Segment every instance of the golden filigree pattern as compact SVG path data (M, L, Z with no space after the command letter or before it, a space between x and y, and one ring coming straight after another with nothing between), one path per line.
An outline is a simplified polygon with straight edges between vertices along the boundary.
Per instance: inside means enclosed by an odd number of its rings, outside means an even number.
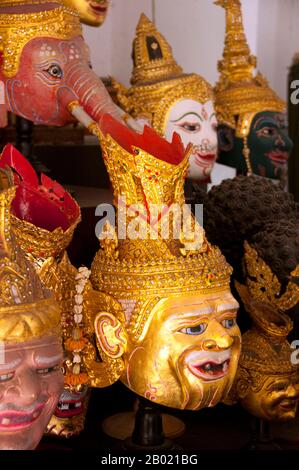
M182 74L182 69L176 62L173 57L171 48L165 39L157 30L154 24L142 13L137 28L133 46L134 64L134 68L132 76L132 84L139 83L148 83L155 80L167 79L171 76L176 76ZM152 60L149 53L149 48L153 49L160 49L161 53L153 60ZM146 38L150 38L152 39L150 47Z
M15 194L15 188L9 188L0 193L0 292L0 339L6 342L15 343L29 341L47 335L56 334L60 335L60 309L49 291L44 290L34 268L26 259L16 242L11 228L10 207Z
M256 250L246 241L244 245L245 249L244 259L246 272L246 280L247 286L253 298L270 303L285 313L299 303L299 286L290 280L286 288L282 293L282 287L276 275L272 271L270 267L260 258ZM299 273L299 266L290 275L296 277Z
M267 302L254 299L248 289L244 286L237 284L237 288L244 304L253 321L252 328L242 336L242 348L235 382L226 403L233 403L239 400L248 411L258 417L269 420L279 420L289 419L295 416L298 399L298 383L299 379L298 366L291 364L291 347L287 340L288 335L294 326L288 316L283 314ZM290 407L286 409L281 405L288 400Z
M70 226L64 231L60 226L51 232L45 229L40 228L29 222L18 218L12 214L11 219L12 226L17 238L18 243L23 250L34 263L39 263L50 257L56 258L58 256L68 247L73 237L74 232L82 217L80 217Z
M57 8L31 13L22 13L21 9L14 14L11 13L7 14L2 12L1 8L6 8L8 3L2 5L1 1L0 11L0 51L3 56L2 70L6 77L14 77L18 71L22 52L25 45L31 40L37 37L50 37L58 39L69 39L82 35L82 30L78 13L58 3ZM12 6L21 4L19 2L14 2L9 2ZM39 4L44 2L35 2Z

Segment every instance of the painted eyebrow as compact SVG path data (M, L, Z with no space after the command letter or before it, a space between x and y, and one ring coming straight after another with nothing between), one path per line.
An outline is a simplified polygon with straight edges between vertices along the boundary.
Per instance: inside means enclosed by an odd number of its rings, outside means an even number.
M58 355L49 357L42 356L40 355L36 355L34 359L36 363L45 365L54 364L59 362L62 361L63 357L62 353Z
M14 369L19 365L21 364L22 360L22 358L17 358L19 359L15 359L8 363L2 364L0 362L0 375L2 375L2 371L3 372L7 370L11 370Z
M170 122L175 123L179 121L185 117L191 115L193 115L197 117L203 122L203 119L195 112L188 112L186 113L177 119L175 120L170 120Z
M205 307L190 311L185 312L181 312L181 315L184 317L194 317L200 315L210 314L213 313L214 309L215 308L208 306L210 307Z
M38 69L42 69L48 66L53 65L53 61L55 61L55 66L56 64L62 66L62 61L55 56L52 56L37 64L36 63L36 68Z
M216 113L215 112L213 113L212 114L209 119L210 122L213 117L216 117Z
M177 311L182 309L182 308L186 309L190 308L191 310L191 307L189 303L183 303L185 304L180 303L176 303L171 307L166 307L166 310L169 312L173 312L173 311L177 312ZM208 303L207 302L203 300L204 301L199 301L195 303L192 303L192 310L193 312L194 308L197 308L197 310L201 310L206 307L204 306ZM220 300L220 297L219 296L209 299L209 301L215 301Z
M272 118L260 117L255 123L254 128L255 130L257 126L263 121L270 123L271 123L276 126L278 126L278 123L273 119Z
M172 312L172 314L168 315L169 320L170 319L179 320L187 318L192 318L196 317L210 314L214 312L214 308L212 307L205 307L190 311L182 312L179 308Z
M235 303L222 304L218 306L217 307L216 309L217 313L218 313L230 310L238 310L239 308L239 304L237 302Z

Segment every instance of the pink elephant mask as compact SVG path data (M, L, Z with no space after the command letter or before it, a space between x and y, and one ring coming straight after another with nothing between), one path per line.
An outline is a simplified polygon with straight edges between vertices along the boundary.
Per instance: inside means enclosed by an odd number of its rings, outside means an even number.
M81 29L79 17L76 12L68 9L58 2L51 3L43 2L37 5L29 2L25 5L20 5L17 0L14 0L15 6L11 7L0 6L0 38L0 49L2 56L0 71L0 79L4 88L5 100L5 107L0 112L10 111L39 125L49 125L62 126L77 119L88 128L93 122L98 122L101 115L108 112L121 121L121 112L112 101L101 80L91 69L88 48L81 34Z

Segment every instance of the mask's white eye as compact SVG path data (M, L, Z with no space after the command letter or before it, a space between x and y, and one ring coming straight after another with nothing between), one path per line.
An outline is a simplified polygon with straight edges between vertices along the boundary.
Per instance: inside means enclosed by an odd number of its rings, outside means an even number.
M48 73L54 78L58 78L58 79L62 78L63 72L61 68L58 64L52 64L47 70Z
M44 375L50 374L59 370L60 370L60 366L58 363L57 365L50 367L36 370L37 374Z
M198 123L194 122L194 123L189 122L186 122L179 124L179 127L185 131L189 133L196 133L200 131L201 130L201 126L200 123Z
M193 327L189 327L181 329L180 332L185 334L192 335L199 335L203 333L206 329L208 324L206 323L202 323Z
M0 383L6 382L10 380L14 377L14 372L11 373L0 375Z
M221 322L222 326L223 326L227 329L229 329L236 325L236 320L234 319L226 319Z
M258 134L259 135L265 137L271 137L276 136L278 130L272 127L266 126L262 128L257 132Z

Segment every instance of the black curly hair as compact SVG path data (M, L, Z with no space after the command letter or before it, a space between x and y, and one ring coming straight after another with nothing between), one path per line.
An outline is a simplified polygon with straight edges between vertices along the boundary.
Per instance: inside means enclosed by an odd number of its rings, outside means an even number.
M204 227L208 238L211 243L218 245L234 269L234 277L241 282L243 281L242 261L244 253L244 241L254 242L257 250L260 255L280 278L285 280L295 262L299 262L297 245L298 239L298 227L297 223L299 212L299 204L295 202L293 196L269 180L254 176L245 176L241 175L233 179L226 180L211 190L205 197L203 201L204 207Z

